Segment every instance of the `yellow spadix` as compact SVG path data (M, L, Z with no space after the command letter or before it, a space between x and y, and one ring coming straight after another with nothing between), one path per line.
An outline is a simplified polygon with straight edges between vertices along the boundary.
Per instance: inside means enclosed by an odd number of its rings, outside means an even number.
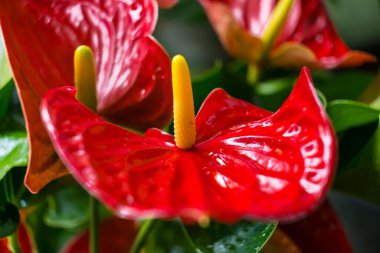
M190 75L187 63L184 57L180 55L178 55L173 58L172 63L172 84L173 90L174 128L175 142L177 147L184 149L188 149L192 147L195 141L196 135L195 126L195 122L194 105L191 81Z
M97 104L96 89L96 74L95 63L93 53L90 47L86 46L80 46L75 50L74 59L74 78L75 86L77 90L76 97L80 102L84 104L92 110L96 111Z

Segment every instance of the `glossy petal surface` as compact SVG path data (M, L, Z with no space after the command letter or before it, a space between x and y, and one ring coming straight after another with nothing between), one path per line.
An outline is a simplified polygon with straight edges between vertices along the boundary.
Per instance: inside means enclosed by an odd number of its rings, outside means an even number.
M62 165L57 158L39 118L40 99L50 88L73 84L74 77L73 68L73 59L74 51L81 43L90 46L94 52L98 76L97 81L98 110L101 115L118 123L143 130L151 126L162 127L170 120L172 111L170 75L170 60L159 44L150 36L155 26L157 11L156 0L141 0L131 1L109 0L90 1L24 0L16 1L4 0L0 11L1 25L9 58L14 74L26 118L31 146L31 153L28 173L26 177L26 184L34 193L50 181L66 173Z
M131 247L133 243L137 232L137 228L133 221L115 218L111 218L104 221L100 224L99 230L100 234L99 251L101 253L114 253L129 252ZM89 253L89 232L88 230L83 233L72 239L64 248L60 253Z
M313 89L309 73L305 68L301 74L291 95L278 111L273 114L242 101L232 98L221 89L214 90L205 101L196 117L197 137L194 147L185 151L176 147L172 136L156 129L151 129L142 136L106 122L77 101L74 96L75 90L69 87L53 89L44 97L42 107L42 118L56 148L61 158L79 182L90 192L115 211L121 217L141 218L145 216L166 217L180 216L184 218L197 219L204 214L223 221L233 221L241 217L265 219L292 219L309 211L317 205L328 189L334 171L336 152L335 137L328 119Z
M377 60L372 55L357 51L351 51L339 37L330 20L321 0L296 0L290 12L287 20L267 61L272 65L286 67L300 67L305 65L316 68L330 68L355 66ZM250 41L259 40L263 33L274 9L278 1L273 0L199 0L205 8L210 20L227 50L233 55L247 60L252 62L256 61L261 52L260 46L256 46ZM257 41L255 45L261 45ZM237 25L240 29L236 28Z
M304 253L318 253L322 252L327 253L334 253L338 252L343 253L352 253L353 251L340 221L331 204L326 200L318 209L303 219L292 224L280 226L281 228L298 246Z

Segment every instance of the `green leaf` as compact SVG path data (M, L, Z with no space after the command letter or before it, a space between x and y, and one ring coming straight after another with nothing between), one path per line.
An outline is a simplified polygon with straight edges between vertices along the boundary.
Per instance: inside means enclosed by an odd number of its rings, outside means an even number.
M372 123L377 122L379 115L379 111L359 102L347 100L335 100L328 104L327 111L331 119L335 129L338 132L352 128Z
M328 104L327 99L324 95L320 90L316 90L317 92L318 97L324 108L326 109L327 105Z
M144 248L144 252L165 253L174 253L178 252L185 253L196 253L196 251L188 237L187 233L184 229L184 225L179 222L181 221L166 221L158 220L154 226L146 241Z
M246 252L253 253L258 252L264 245L270 237L276 228L276 224L264 224L247 221L242 221L235 224L224 224L213 222L206 228L202 228L198 225L188 226L185 227L180 221L166 221L158 220L148 237L145 246L145 252L165 253L168 252L199 253L217 252L220 253L229 252L233 253L238 252Z
M342 71L329 72L327 71L313 71L312 73L313 83L324 106L326 105L326 102L336 99L357 99L363 91L368 87L375 76L375 74L370 72L355 70L344 70ZM299 73L280 73L276 70L265 72L265 79L254 86L253 103L270 111L275 111L279 108L289 95L298 77ZM279 75L283 77L275 77Z
M0 121L4 120L9 110L11 97L14 86L13 82L11 79L7 84L0 89Z
M7 84L9 83L12 78L12 73L10 68L8 62L5 51L5 48L3 44L2 35L0 31L0 90Z
M43 202L32 210L30 214L26 218L26 223L31 229L32 236L34 240L37 251L35 252L59 252L62 248L68 241L71 237L80 232L84 228L70 229L63 229L53 228L48 226L44 223L43 218L45 212L48 207L46 202Z
M354 100L358 98L370 84L375 77L375 73L359 70L342 70L333 72L329 71L313 71L312 74L313 82L316 88L320 90L326 97L328 101L339 99L345 99Z
M338 170L334 184L334 188L347 194L352 195L365 200L371 202L380 206L380 117L380 111L374 109L362 104L352 101L333 101L327 108L332 121L339 134L339 159Z
M254 86L255 92L253 99L253 103L270 111L275 111L279 108L289 95L296 81L296 77L292 75L286 77L267 80L261 82Z
M14 167L26 166L28 161L28 143L24 120L21 111L21 109L18 104L11 104L10 108L8 113L4 119L0 121L0 180L4 177L7 172Z
M227 65L223 65L219 60L214 66L214 67L208 70L197 76L193 77L192 81L194 100L195 110L198 111L201 105L205 99L209 94L213 90L217 88L222 88L228 92L232 96L239 99L248 100L250 99L251 91L250 87L245 83L245 76L240 72L246 72L240 68L234 68L235 62Z
M204 72L200 75L196 76L192 79L193 92L194 100L194 106L196 111L198 111L200 107L204 100L212 90L218 87L221 87L223 82L223 75L222 68L223 70L223 65L221 62L217 62L214 66L214 67Z
M334 184L334 188L343 192L371 202L380 206L380 133L380 126L378 123L376 131L372 134L367 142L359 149L352 148L356 151L354 157L347 162L343 164L343 168L339 168L341 173L338 173Z
M269 239L276 228L276 224L272 224L256 223L248 221L242 221L235 224L230 224L230 225L213 222L206 228L202 228L198 226L187 226L189 234L197 247L199 252L236 253L246 253L244 252L254 253L259 252L261 249Z
M28 159L28 145L27 136L25 131L15 131L11 132L0 132L0 181L11 168L21 166L26 166Z
M47 225L51 227L62 228L66 229L70 228L74 228L82 226L88 222L89 216L88 205L89 200L89 196L80 186L63 188L59 191L53 193L47 198L48 208L44 216L44 220Z
M9 203L5 203L5 204L0 206L0 238L2 238L10 235L16 232L20 219L20 215L18 209L15 205Z

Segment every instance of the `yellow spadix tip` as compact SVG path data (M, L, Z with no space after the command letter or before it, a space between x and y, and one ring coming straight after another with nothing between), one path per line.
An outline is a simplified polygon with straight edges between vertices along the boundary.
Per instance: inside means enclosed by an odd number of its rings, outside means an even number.
M97 104L96 89L96 71L94 57L92 49L87 46L83 45L78 47L75 51L74 56L74 78L75 86L77 90L76 94L76 98L82 103L94 111L96 111Z
M192 147L195 142L196 133L195 128L195 122L194 105L191 81L190 74L187 63L184 57L180 55L176 55L172 61L172 76L173 98L174 131L175 139L176 146L183 149L188 149Z

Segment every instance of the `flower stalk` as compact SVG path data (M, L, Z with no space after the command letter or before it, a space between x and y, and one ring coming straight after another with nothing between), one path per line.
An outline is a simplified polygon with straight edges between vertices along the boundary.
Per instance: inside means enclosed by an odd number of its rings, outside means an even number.
M157 220L154 219L151 219L143 221L140 228L130 252L133 253L137 253L141 252L141 251L148 236L153 229L155 224L157 223Z

